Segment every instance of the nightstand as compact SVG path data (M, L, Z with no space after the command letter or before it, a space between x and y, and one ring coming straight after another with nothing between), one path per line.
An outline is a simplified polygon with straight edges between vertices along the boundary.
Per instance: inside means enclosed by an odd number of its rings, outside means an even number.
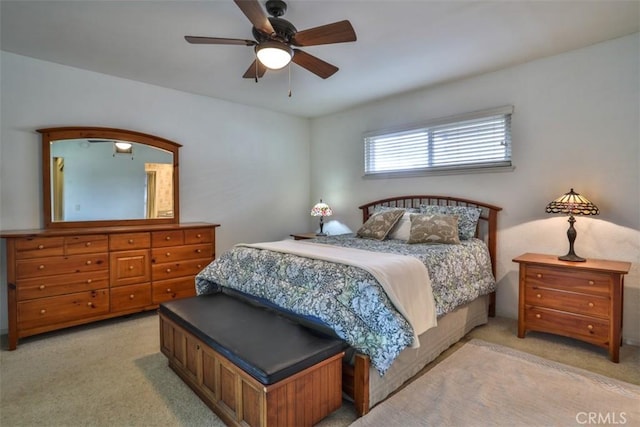
M299 240L312 239L318 237L316 234L317 233L298 233L296 234L291 234L290 237L291 235L294 239L295 240Z
M619 349L621 342L623 307L624 275L628 273L631 266L629 262L590 259L585 262L574 262L560 261L553 255L526 253L512 260L519 263L519 291L518 338L524 338L527 331L539 331L571 337L608 349L610 358L614 363L619 363Z

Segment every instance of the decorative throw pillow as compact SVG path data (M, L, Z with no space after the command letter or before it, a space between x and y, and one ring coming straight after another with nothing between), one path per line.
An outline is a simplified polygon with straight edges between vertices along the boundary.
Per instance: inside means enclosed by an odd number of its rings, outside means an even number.
M409 240L411 223L410 218L411 212L405 212L403 215L392 229L388 235L388 239L395 239L405 241Z
M418 243L427 243L432 244L436 243L445 244L459 244L460 242L458 235L458 220L456 216L442 215L433 215L411 214L411 219L410 236L407 243L411 244Z
M357 237L368 238L378 240L384 240L388 234L404 213L404 209L391 209L389 210L384 210L373 214L357 232Z
M425 205L420 205L420 214L432 214L449 215L458 217L458 229L459 239L466 240L473 238L475 236L478 222L482 209L477 207L457 206Z

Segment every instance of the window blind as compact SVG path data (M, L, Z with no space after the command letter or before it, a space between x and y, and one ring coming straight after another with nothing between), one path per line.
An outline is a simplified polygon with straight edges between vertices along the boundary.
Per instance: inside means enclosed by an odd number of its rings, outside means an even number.
M419 126L413 126L407 129L399 129L366 134L364 137L365 175L392 173L410 173L443 170L470 169L492 167L511 167L511 115L514 107L502 107L499 111L493 110L441 120Z

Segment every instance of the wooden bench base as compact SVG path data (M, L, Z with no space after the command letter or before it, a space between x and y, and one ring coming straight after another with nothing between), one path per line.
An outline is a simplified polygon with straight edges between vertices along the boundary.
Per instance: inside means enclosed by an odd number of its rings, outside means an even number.
M264 385L236 366L223 356L181 327L160 313L160 333L161 351L169 359L169 365L176 373L227 425L236 426L268 427L277 426L312 426L340 407L342 403L341 388L342 360L343 353L338 354L276 383L269 385Z

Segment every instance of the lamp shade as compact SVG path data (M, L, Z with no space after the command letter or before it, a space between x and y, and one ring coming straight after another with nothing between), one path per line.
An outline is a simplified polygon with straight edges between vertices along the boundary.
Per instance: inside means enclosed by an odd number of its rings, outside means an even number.
M325 203L320 200L320 202L314 205L311 211L311 216L319 216L323 217L326 216L330 216L333 214L332 210L329 205Z
M599 215L599 209L585 197L575 192L572 187L569 192L549 203L546 208L546 213L556 213L568 215Z
M293 56L293 51L288 45L275 41L269 41L258 44L255 48L258 59L265 67L274 70L280 69L286 66L291 60Z

